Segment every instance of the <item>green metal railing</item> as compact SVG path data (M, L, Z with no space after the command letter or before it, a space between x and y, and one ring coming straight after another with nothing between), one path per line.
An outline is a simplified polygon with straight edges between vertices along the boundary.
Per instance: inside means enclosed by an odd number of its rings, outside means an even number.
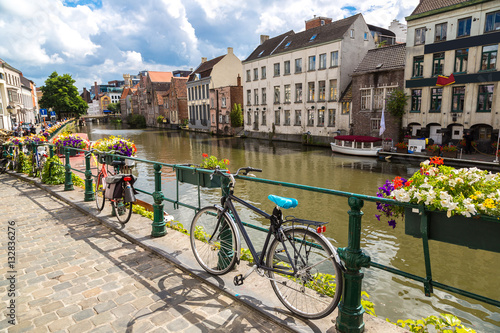
M336 322L337 329L342 332L364 332L364 323L363 318L364 310L361 304L361 290L363 275L361 268L373 267L423 283L426 296L431 296L434 287L438 288L477 300L489 304L500 307L500 301L492 299L434 281L432 277L428 235L429 222L427 218L427 212L423 205L418 206L413 204L399 202L394 200L323 188L245 176L234 177L241 180L296 189L346 198L350 209L348 213L349 233L347 247L338 248L338 252L346 267L343 295L339 308L339 312ZM364 254L360 246L361 238L361 225L363 213L361 210L365 201L385 203L393 205L419 209L421 217L421 229L426 276L422 277L391 267L371 261L370 257ZM182 206L198 211L201 207L201 200L200 181L203 174L210 174L211 171L183 165L163 163L130 157L124 157L120 155L106 154L116 159L128 159L138 162L154 165L154 192L149 192L136 187L136 191L153 197L154 218L151 237L160 237L166 234L166 229L164 219L164 201L172 203L176 209ZM196 206L191 203L181 202L179 196L179 180L176 181L176 193L175 198L166 198L162 191L161 171L163 167L172 168L178 177L179 172L188 171L197 175L198 195L198 201ZM73 148L67 148L65 152L66 172L65 191L72 190L71 171L85 173L85 201L93 200L94 196L92 178L98 176L92 174L89 155L85 161L85 171L75 169L71 167L69 154L70 150L85 152L85 150ZM244 224L258 230L267 231L267 229L246 223ZM494 221L500 223L496 218L482 216L481 218Z

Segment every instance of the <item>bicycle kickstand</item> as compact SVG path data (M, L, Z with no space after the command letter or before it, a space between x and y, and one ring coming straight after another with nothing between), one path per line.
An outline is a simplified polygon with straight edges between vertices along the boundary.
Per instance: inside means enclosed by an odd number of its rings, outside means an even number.
M250 275L257 269L257 265L253 265L250 269L244 276L241 274L239 274L235 276L233 281L235 286L238 286L243 285L245 279Z

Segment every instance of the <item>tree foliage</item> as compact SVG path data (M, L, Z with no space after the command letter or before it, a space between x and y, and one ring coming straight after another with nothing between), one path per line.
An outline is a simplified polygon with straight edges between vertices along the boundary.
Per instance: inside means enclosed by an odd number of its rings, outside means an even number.
M116 102L118 103L110 103L108 106L108 110L112 111L113 114L120 113L121 113L121 109L120 102Z
M243 115L242 108L241 104L237 104L235 103L230 114L231 125L233 128L236 127L241 127L243 124Z
M409 96L405 94L405 92L401 89L396 89L391 92L387 98L386 103L386 108L389 113L394 116L401 119L405 112L405 108L407 104Z
M54 71L45 82L45 85L41 88L43 95L39 102L40 107L48 109L51 108L54 110L59 118L61 112L73 113L81 115L87 112L88 105L80 96L76 87L74 84L75 82L69 74L59 75Z

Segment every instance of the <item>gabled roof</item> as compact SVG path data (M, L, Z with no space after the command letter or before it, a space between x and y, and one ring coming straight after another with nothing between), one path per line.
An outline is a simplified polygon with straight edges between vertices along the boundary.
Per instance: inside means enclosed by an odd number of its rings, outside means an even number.
M339 98L339 102L351 102L352 100L352 81L351 81L346 88Z
M132 93L131 90L131 88L124 88L121 96L120 99L125 99L128 95Z
M443 12L454 9L468 6L473 5L484 2L493 1L491 0L421 0L417 6L410 16L406 18L407 21L421 17Z
M354 71L354 73L361 73L375 71L384 71L392 69L404 69L405 65L405 56L406 44L398 44L391 46L383 47L369 50L363 59L358 66Z
M268 40L256 48L252 53L244 62L252 61L261 57L272 55L321 44L341 39L354 22L362 15L357 13L356 15L343 19L297 33L292 30L281 35Z
M171 72L162 72L148 71L148 74L150 78L151 82L170 82L173 76Z
M199 74L201 79L202 78L209 77L214 66L219 62L226 56L224 55L223 55L207 61L206 61L202 63L189 75L189 79L187 80L190 82L195 80L195 74Z

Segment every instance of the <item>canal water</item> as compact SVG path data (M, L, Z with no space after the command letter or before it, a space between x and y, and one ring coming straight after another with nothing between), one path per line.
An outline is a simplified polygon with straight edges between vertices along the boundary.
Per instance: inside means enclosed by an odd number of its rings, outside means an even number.
M378 187L396 176L409 177L418 169L418 165L401 164L370 158L352 157L333 154L329 148L307 147L294 143L274 142L237 138L218 138L205 134L181 131L122 129L120 124L109 124L103 125L89 124L81 130L86 132L92 141L111 135L120 136L134 141L138 149L137 158L173 164L190 163L201 163L203 153L230 160L229 168L233 173L238 167L250 166L263 169L256 177L375 196ZM377 316L395 321L399 319L417 319L441 313L451 313L457 316L468 326L480 332L500 332L500 312L498 308L457 295L435 289L433 297L425 297L422 284L375 268L363 269L365 276L363 288L371 297ZM494 299L500 300L500 254L431 241L430 245L433 280ZM347 198L238 180L234 194L270 213L274 205L267 199L268 193L297 198L299 206L285 213L306 219L328 221L326 235L336 247L347 247L348 229ZM365 202L362 226L362 248L372 261L425 277L422 241L404 234L404 221L400 220L395 229L375 218L375 203ZM196 186L179 183L179 201L195 206L219 203L220 189L201 189L200 197ZM150 192L154 192L154 170L151 164L138 163L136 170L139 176L136 186ZM162 168L162 189L165 197L176 199L176 187L175 174L172 169ZM188 229L194 213L191 209L184 208L174 210L173 204L165 203L165 210ZM258 216L241 208L240 215L244 221L260 225L267 223ZM252 241L260 241L265 235L254 230L251 234ZM152 202L151 197L140 194L139 199Z

